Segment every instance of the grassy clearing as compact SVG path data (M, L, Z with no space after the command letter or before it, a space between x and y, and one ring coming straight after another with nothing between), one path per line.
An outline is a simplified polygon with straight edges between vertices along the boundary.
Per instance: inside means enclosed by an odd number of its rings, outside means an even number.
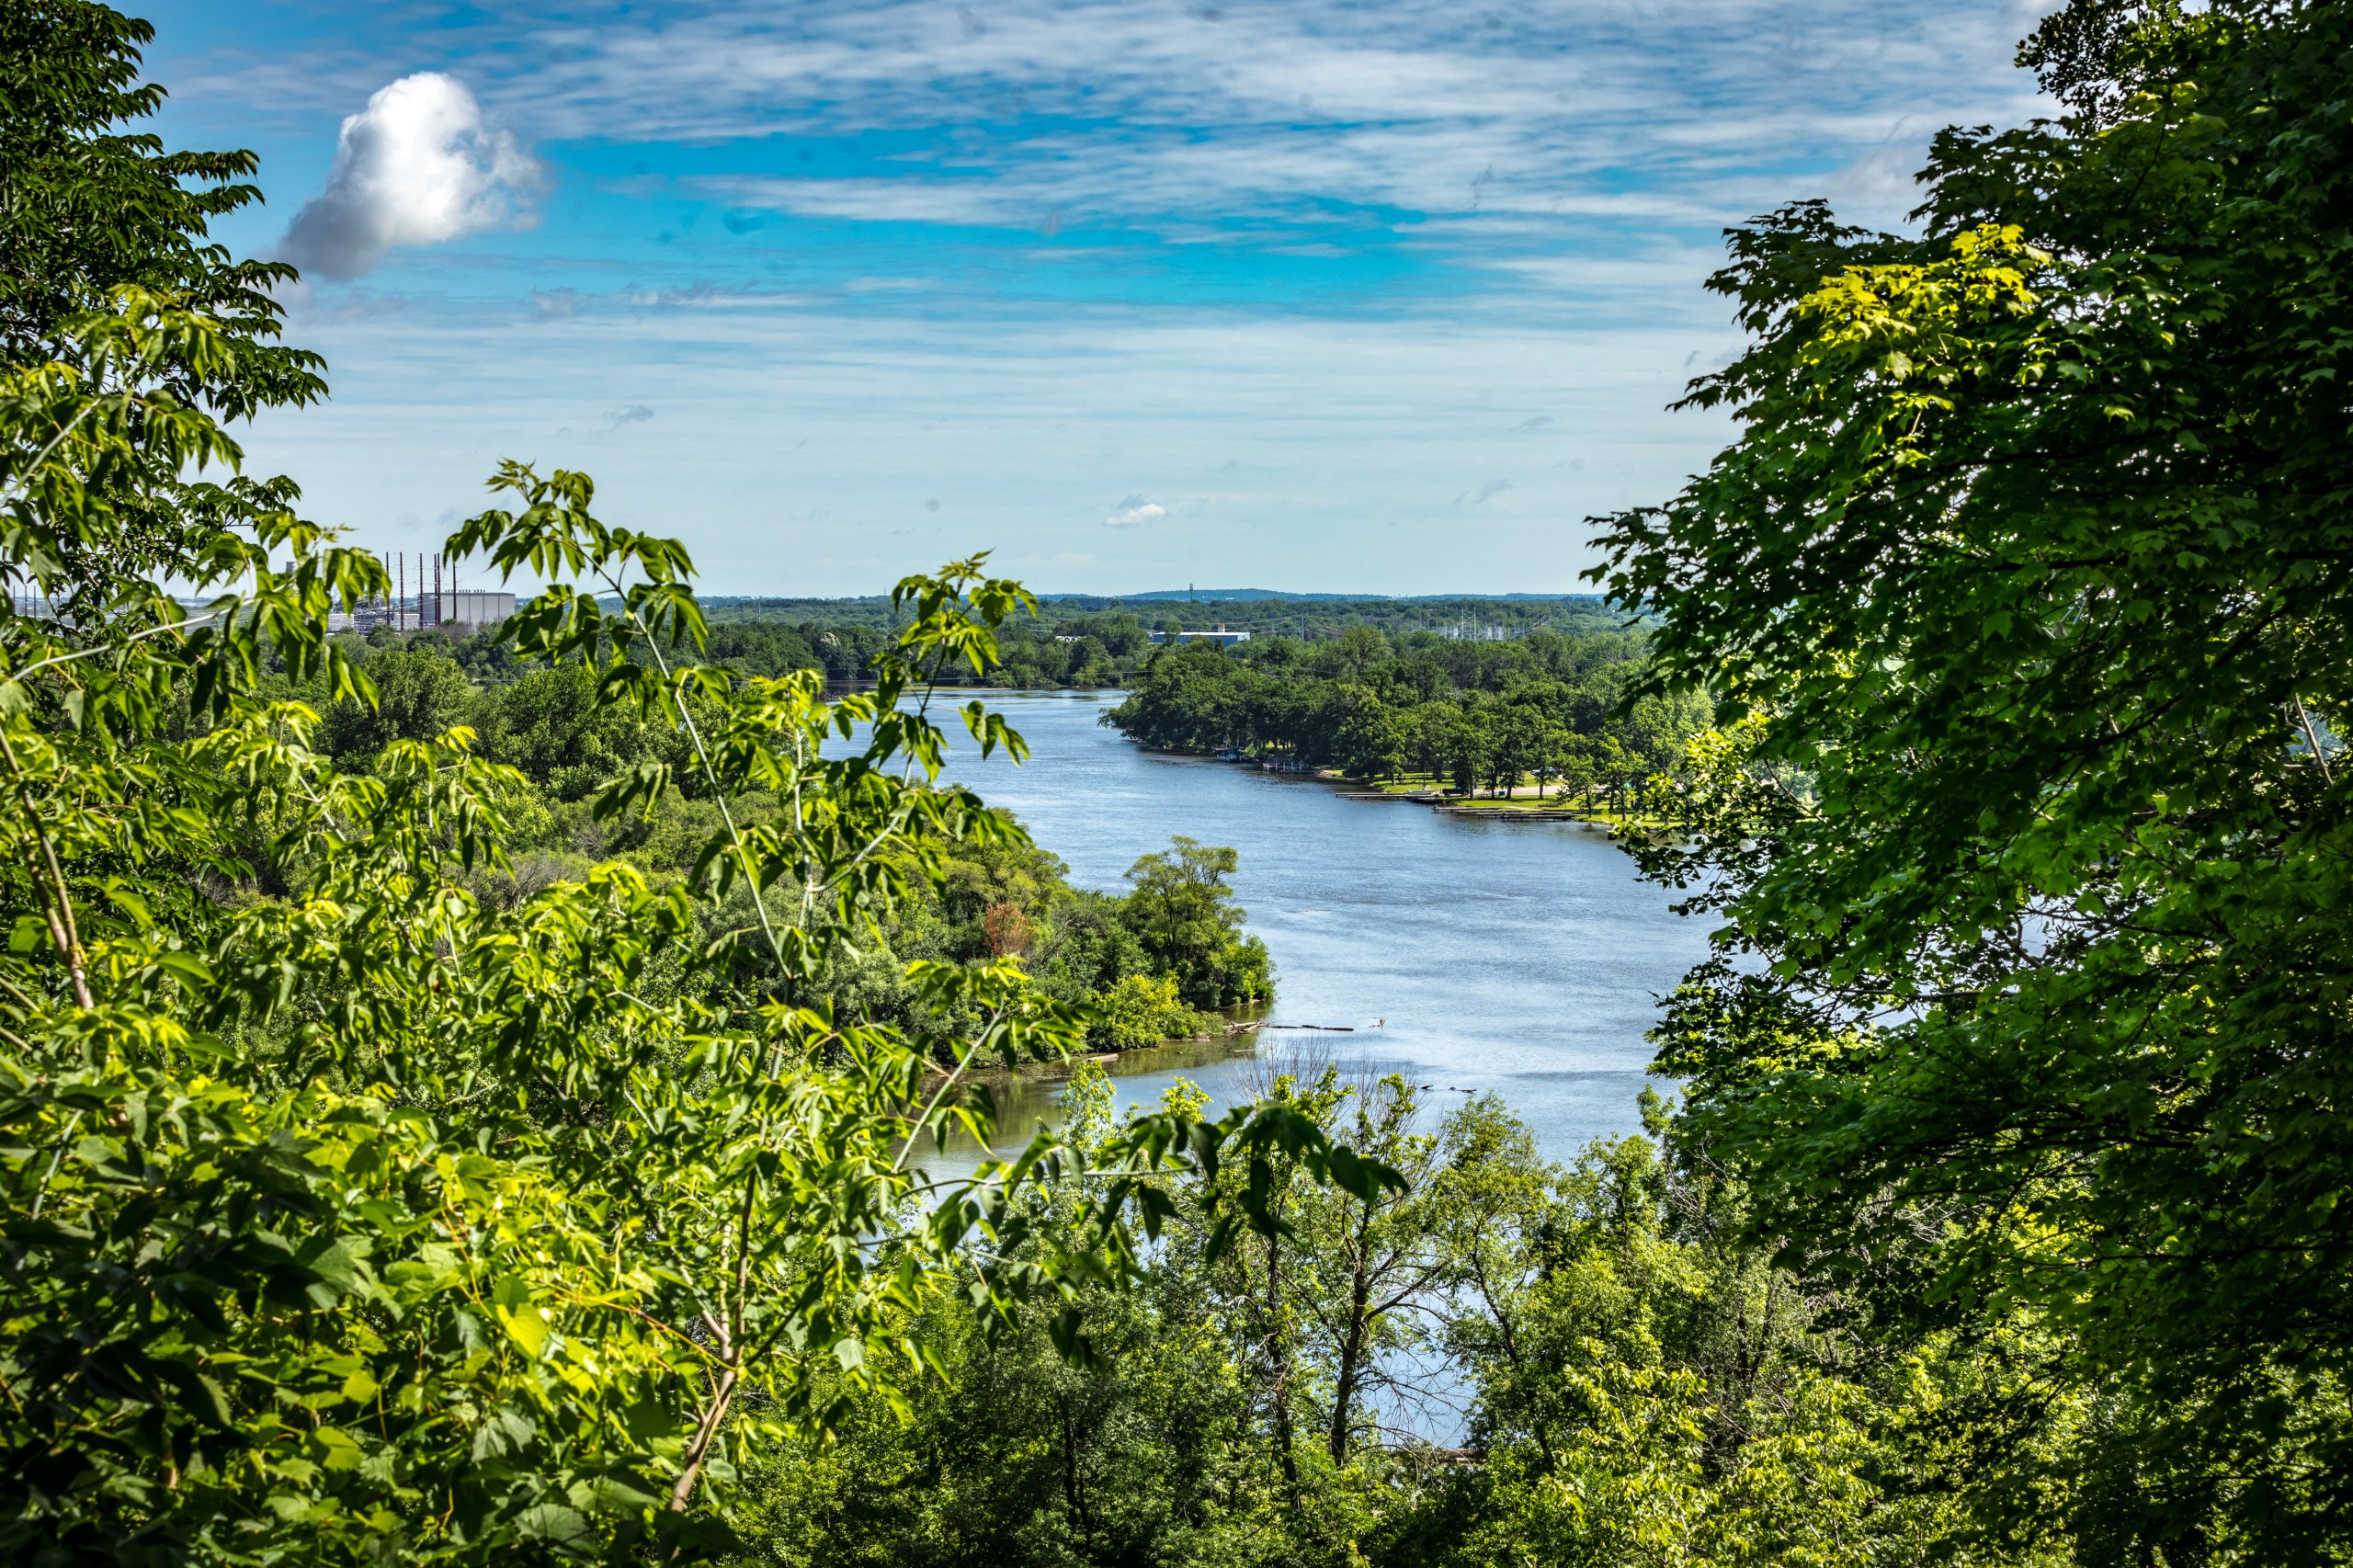
M1608 827L1617 832L1654 833L1667 831L1670 825L1665 818L1654 814L1614 810L1590 805L1580 805L1556 795L1540 801L1532 797L1505 799L1481 798L1449 801L1447 810L1486 813L1561 816Z

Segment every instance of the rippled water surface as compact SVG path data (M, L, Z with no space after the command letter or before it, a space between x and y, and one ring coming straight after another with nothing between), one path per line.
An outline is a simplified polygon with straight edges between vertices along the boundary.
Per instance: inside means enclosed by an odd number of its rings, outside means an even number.
M1268 944L1278 969L1273 1023L1352 1026L1354 1032L1270 1037L1317 1041L1348 1069L1363 1064L1432 1087L1425 1100L1441 1110L1450 1093L1495 1090L1533 1128L1547 1156L1564 1159L1592 1137L1634 1130L1655 1002L1705 950L1704 928L1670 913L1667 891L1637 881L1631 860L1597 830L1572 824L1467 820L1411 803L1356 801L1316 780L1143 751L1097 722L1113 698L1091 694L990 694L1033 750L1026 766L976 759L959 725L949 773L1018 815L1040 843L1063 858L1078 885L1117 892L1130 865L1177 834L1239 850L1235 885L1251 929ZM1180 1048L1126 1056L1115 1070L1124 1100L1150 1102L1178 1075L1200 1084L1219 1102L1247 1096L1248 1052ZM1048 1101L1037 1091L1012 1107L1021 1134Z

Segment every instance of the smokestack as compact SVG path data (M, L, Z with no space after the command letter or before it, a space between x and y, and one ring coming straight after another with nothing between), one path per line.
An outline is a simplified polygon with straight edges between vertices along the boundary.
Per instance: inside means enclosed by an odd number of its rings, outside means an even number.
M399 552L397 557L399 563L399 574L398 597L394 609L394 630L405 631L406 605L407 591L405 585L405 552Z
M433 558L433 597L432 624L438 626L444 619L444 602L442 595L442 556L437 552Z

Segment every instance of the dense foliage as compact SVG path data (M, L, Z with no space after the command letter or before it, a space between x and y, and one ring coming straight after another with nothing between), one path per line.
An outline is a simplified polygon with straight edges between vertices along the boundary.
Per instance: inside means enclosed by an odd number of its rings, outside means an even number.
M1212 1260L1202 1248L1214 1183L1188 1176L1166 1184L1175 1215L1138 1290L1084 1294L1081 1318L1113 1355L1093 1369L1059 1358L1041 1314L1022 1311L1018 1333L989 1339L960 1328L942 1335L950 1376L916 1395L905 1413L858 1401L835 1449L778 1451L747 1470L745 1563L997 1568L1074 1563L1165 1563L1187 1568L1668 1564L2063 1563L2034 1510L2030 1474L2043 1450L1984 1419L2016 1374L2016 1346L1940 1335L1895 1349L1857 1330L1851 1297L1779 1271L1741 1233L1735 1193L1641 1136L1597 1143L1565 1166L1540 1160L1529 1132L1493 1097L1460 1099L1442 1114L1403 1081L1346 1076L1310 1057L1267 1062L1267 1093L1405 1173L1410 1188L1366 1201L1287 1179L1275 1199L1290 1229ZM1115 1132L1108 1082L1083 1073L1070 1090L1071 1136L1082 1144ZM1084 1201L1074 1184L1044 1182L1030 1200L1050 1207ZM1980 1530L1972 1516L2008 1506L2024 1515L2011 1527Z
M1088 1020L1038 983L1015 951L890 966L915 1002L895 1024L843 999L920 888L944 909L958 867L1020 854L1018 828L944 783L943 676L994 665L998 628L1029 601L970 562L899 587L904 626L873 660L874 690L829 704L813 672L767 678L665 655L708 641L682 548L597 519L585 476L506 465L494 482L515 504L469 519L448 546L550 584L504 631L507 647L547 683L505 739L548 772L603 771L585 819L624 835L691 790L684 870L656 876L623 858L527 880L511 851L549 809L521 771L481 754L455 661L394 650L362 664L321 629L385 589L382 565L296 517L286 483L205 482L240 460L223 418L311 392L306 376L267 380L273 312L240 291L252 271L199 250L214 292L150 275L76 283L0 384L6 574L63 614L0 616L0 1552L19 1562L357 1562L696 1557L721 1544L745 1453L821 1439L861 1397L893 1402L942 1369L934 1324L1007 1329L1040 1307L1062 1355L1094 1357L1075 1298L1132 1282L1172 1208L1157 1184L1190 1169L1221 1185L1210 1252L1277 1230L1275 1181L1300 1165L1370 1198L1401 1183L1279 1102L1207 1120L1180 1105L1078 1150L1046 1134L962 1180L922 1181L908 1169L915 1141L953 1123L985 1142L992 1120L974 1067L1071 1051ZM31 70L82 131L153 104L121 95L145 32L94 5L51 3L2 6L16 94ZM88 160L78 212L153 197L135 155ZM976 703L957 717L983 751L1021 742ZM210 596L193 615L142 571L168 566ZM1049 1210L1028 1197L1049 1176L1082 1182L1083 1201ZM576 733L635 727L609 756L565 750ZM200 201L156 219L185 238L210 209Z
M1563 597L1353 599L1334 596L1199 601L1073 597L1041 600L1034 615L1017 618L1002 631L999 665L977 678L994 686L1040 688L1110 687L1128 684L1163 645L1183 645L1182 633L1226 630L1315 645L1373 633L1403 647L1438 648L1449 642L1493 643L1553 632L1574 638L1614 631L1621 619L1605 610L1597 595ZM890 602L877 599L744 599L711 601L714 653L734 636L793 640L814 651L803 662L824 665L836 680L860 672L843 668L852 652L878 647L880 635L897 629Z
M209 224L257 200L252 153L166 152L158 137L126 128L159 107L164 90L140 79L137 49L153 36L151 26L94 5L0 4L0 369L38 380L71 375L96 386L120 373L126 347L119 335L65 333L63 324L129 288L172 298L218 324L200 361L186 343L145 355L141 371L168 403L239 419L263 408L306 404L324 392L318 356L277 343L282 310L267 290L293 275L283 264L234 259L208 238ZM73 554L76 578L97 601L142 573L195 574L197 537L173 526L184 515L225 522L285 506L292 492L281 482L201 483L171 464L156 464L145 476L149 493L115 494L103 553L87 552L71 537L44 542ZM22 563L40 541L17 533L0 535L0 556Z
M2068 114L2019 131L1947 131L1935 145L1920 238L1860 233L1802 204L1741 232L1717 288L1737 302L1754 347L1694 396L1739 418L1744 435L1670 505L1613 521L1609 586L1660 616L1653 643L1662 680L1704 681L1743 712L1691 797L1689 853L1659 857L1755 960L1697 974L1661 1030L1663 1068L1689 1080L1684 1148L1749 1184L1756 1230L1810 1276L1850 1279L1875 1329L1998 1338L2018 1348L2000 1417L2043 1448L2018 1483L2087 1562L2340 1562L2353 1552L2353 1095L2346 998L2353 993L2353 781L2340 739L2353 715L2353 521L2346 457L2353 442L2353 6L2288 0L2080 0L2044 22L2024 53Z
M875 659L892 642L892 633L857 624L739 622L707 625L702 647L675 637L666 642L664 656L676 665L714 665L741 675L776 677L799 670L815 671L835 687L873 679ZM521 657L494 626L474 630L452 626L408 633L380 626L355 639L379 649L412 648L442 653L459 664L472 681L483 686L498 686L545 667L543 663Z
M1617 796L1679 768L1688 743L1708 722L1709 703L1698 693L1647 694L1637 691L1644 659L1642 635L1610 628L1573 634L1540 632L1518 641L1461 642L1420 635L1393 640L1358 627L1329 642L1254 641L1229 652L1205 645L1162 649L1135 678L1130 695L1105 720L1144 744L1170 751L1243 754L1302 767L1335 767L1367 780L1420 773L1463 791L1512 789L1532 776L1538 788Z
M1198 596L1040 596L1039 618L1063 633L1076 632L1091 622L1131 621L1158 632L1172 627L1201 632L1222 625L1233 631L1293 636L1307 642L1336 638L1359 626L1397 637L1422 631L1445 637L1508 638L1543 631L1586 631L1611 628L1621 620L1598 594L1353 597L1336 594L1266 594L1243 599L1210 593ZM847 599L711 597L706 601L713 626L746 621L859 625L885 631L895 629L887 595Z
M342 773L373 774L395 742L427 742L456 727L471 731L474 754L520 774L506 839L511 869L470 879L477 896L510 901L558 879L577 879L606 859L632 865L661 888L691 872L697 854L721 819L697 772L688 733L600 700L598 676L587 665L524 658L490 630L452 642L432 630L406 636L383 630L332 641L375 694L337 696L324 673L294 679L268 649L262 689L272 699L301 701L321 714L315 748ZM1142 856L1129 873L1135 890L1122 898L1072 888L1058 859L1017 833L946 847L935 874L912 880L905 898L880 916L881 939L843 974L831 998L870 1021L906 1025L921 1015L921 1000L902 973L905 961L1021 958L1044 994L1089 1008L1088 1043L1092 1049L1130 1049L1224 1028L1213 1011L1270 999L1273 968L1262 943L1245 933L1227 880L1238 864L1233 850L1178 839L1169 852ZM713 629L703 649L686 648L675 664L752 675L822 669L813 663L763 670L743 652L770 628ZM591 798L616 775L648 765L669 768L672 784L623 822L600 817ZM260 852L256 870L271 886L287 885L286 874ZM738 809L770 810L773 800L755 793ZM859 655L863 670L890 644L879 642Z
M315 748L343 774L372 775L398 755L398 742L427 742L455 728L471 732L474 755L519 774L508 814L508 869L474 873L468 883L477 896L510 903L556 880L576 880L608 859L635 867L658 889L690 876L699 851L721 823L717 802L697 772L690 734L599 699L599 676L585 663L522 659L487 632L452 645L430 631L404 638L383 631L334 642L374 690L373 701L336 694L324 673L296 679L273 656L260 689L271 699L300 701L320 713ZM1071 887L1062 862L1002 821L1006 832L942 846L929 873L911 877L905 896L878 916L881 939L843 972L829 997L868 1021L908 1025L922 1015L918 994L903 974L907 960L965 962L1018 957L1043 994L1092 1008L1091 1046L1128 1048L1223 1027L1207 1012L1270 998L1273 971L1263 944L1245 933L1227 880L1238 865L1234 851L1179 838L1167 853L1143 855L1130 872L1133 892L1118 897ZM621 821L598 814L594 796L616 776L648 766L669 769L670 785ZM290 875L256 846L257 874L273 886L290 886ZM715 656L724 641L716 631L693 665L741 671ZM774 798L756 791L733 800L738 812L774 810ZM495 662L490 685L476 674ZM732 914L715 906L706 925Z

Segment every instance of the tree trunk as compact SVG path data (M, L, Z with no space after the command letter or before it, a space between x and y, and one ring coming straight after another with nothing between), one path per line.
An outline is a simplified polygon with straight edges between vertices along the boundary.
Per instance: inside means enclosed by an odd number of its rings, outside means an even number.
M1353 1280L1349 1315L1340 1348L1328 1441L1329 1452L1336 1467L1346 1464L1352 1422L1353 1409L1362 1374L1362 1361L1369 1333L1366 1312L1369 1287L1360 1265Z
M1057 1395L1057 1404L1061 1431L1063 1480L1066 1502L1083 1534L1091 1534L1091 1526L1079 1477L1076 1436L1066 1395Z
M1290 1384L1291 1369L1288 1340L1281 1324L1279 1282L1279 1237L1267 1237L1266 1302L1267 1322L1266 1356L1270 1380L1274 1445L1279 1468L1295 1500L1299 1480L1293 1446L1294 1438Z
M1369 1307L1372 1287L1370 1277L1374 1205L1365 1201L1354 1230L1347 1315L1341 1340L1328 1446L1335 1466L1346 1463L1354 1404L1363 1375L1363 1363L1370 1332Z

